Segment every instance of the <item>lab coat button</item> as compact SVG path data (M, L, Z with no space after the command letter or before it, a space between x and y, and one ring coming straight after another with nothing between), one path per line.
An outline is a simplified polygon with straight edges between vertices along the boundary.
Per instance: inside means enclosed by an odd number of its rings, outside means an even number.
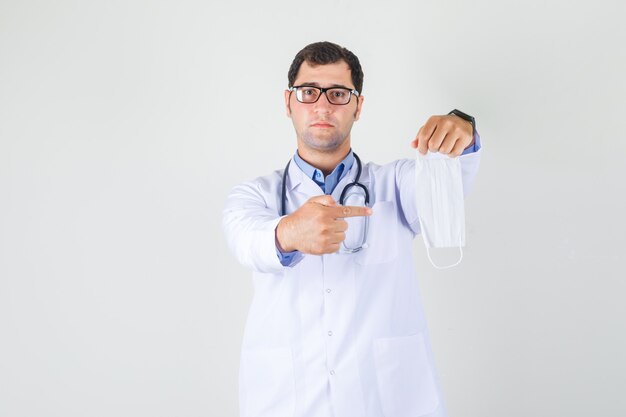
M335 371L333 370L331 370L330 373L330 375L335 375Z
M330 293L331 291L330 287L329 289L328 287L326 290L327 293Z
M332 336L332 331L328 331L328 336Z

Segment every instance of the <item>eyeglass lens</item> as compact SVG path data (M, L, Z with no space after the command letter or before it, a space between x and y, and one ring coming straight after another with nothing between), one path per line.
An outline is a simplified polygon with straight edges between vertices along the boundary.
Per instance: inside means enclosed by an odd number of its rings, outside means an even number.
M298 87L296 90L296 96L297 100L303 103L314 103L320 98L321 90L315 87ZM349 90L341 88L332 88L325 91L325 93L330 103L342 105L348 103L351 97L351 93Z

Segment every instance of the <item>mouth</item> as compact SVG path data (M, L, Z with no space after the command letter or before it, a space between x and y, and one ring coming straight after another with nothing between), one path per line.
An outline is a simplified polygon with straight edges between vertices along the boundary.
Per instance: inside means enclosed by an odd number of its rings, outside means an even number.
M324 122L318 122L311 124L311 127L324 128L332 128L333 126L334 125Z

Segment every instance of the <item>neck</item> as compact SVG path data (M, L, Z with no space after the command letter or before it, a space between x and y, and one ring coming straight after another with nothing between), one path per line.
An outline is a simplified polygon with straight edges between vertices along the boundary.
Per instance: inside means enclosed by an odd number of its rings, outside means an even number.
M322 151L304 146L302 142L298 140L298 155L309 164L322 171L325 175L329 175L337 166L350 152L350 141L349 138L336 149L327 151Z

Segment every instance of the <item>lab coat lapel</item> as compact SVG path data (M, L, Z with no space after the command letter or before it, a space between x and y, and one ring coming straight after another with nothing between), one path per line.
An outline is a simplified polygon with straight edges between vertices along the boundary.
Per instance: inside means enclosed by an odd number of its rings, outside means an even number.
M324 194L321 188L310 178L302 171L293 158L292 159L289 168L287 180L287 191L286 195L287 203L287 214L292 213L311 197Z

